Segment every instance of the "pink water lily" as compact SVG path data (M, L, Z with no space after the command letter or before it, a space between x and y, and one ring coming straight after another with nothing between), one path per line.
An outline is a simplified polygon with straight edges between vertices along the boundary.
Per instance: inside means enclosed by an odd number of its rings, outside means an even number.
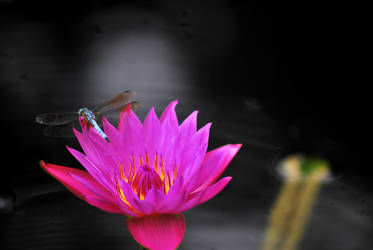
M126 223L130 232L137 242L147 248L154 250L174 250L180 243L183 237L185 229L185 220L181 213L209 200L219 193L230 181L231 177L219 178L240 148L242 144L229 144L207 152L209 133L211 122L197 131L197 111L193 112L179 125L175 110L177 101L173 101L167 107L159 120L153 107L142 124L129 106L121 113L118 130L103 117L104 130L110 141L106 141L93 129L83 129L82 133L75 130L74 131L85 154L74 149L67 147L71 154L82 164L86 171L40 162L43 168L76 195L90 204L110 213L117 213L127 215Z

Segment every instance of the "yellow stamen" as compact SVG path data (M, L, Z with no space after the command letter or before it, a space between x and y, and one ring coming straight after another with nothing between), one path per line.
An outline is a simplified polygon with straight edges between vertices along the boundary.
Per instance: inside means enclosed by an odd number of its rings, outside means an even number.
M147 153L145 155L145 163L148 165L150 165L149 161L149 157Z
M140 199L140 200L144 200L150 187L145 185L157 185L157 188L161 189L166 195L176 180L178 173L176 164L172 170L166 170L164 158L157 155L156 153L154 156L153 167L151 167L149 154L145 153L144 155L137 158L133 155L130 156L129 169L127 174L125 174L125 168L122 163L118 161L120 172L120 177L129 184L132 189ZM142 183L141 178L144 168L152 168L160 179L161 183L158 184ZM117 186L118 194L125 204L130 206L121 189Z
M130 205L126 198L122 189L120 187L118 182L117 184L117 193L118 193L120 198L130 209L130 210L139 215L143 215L142 214Z
M131 206L124 195L123 191L120 187L118 182L117 187L117 191L119 195L119 196L123 202L129 206L130 208Z
M159 155L155 154L154 169L159 175L158 161L158 156Z
M173 174L173 178L172 183L173 185L177 177L177 167L175 164L175 166Z
M168 174L167 173L165 180L164 184L165 182L165 194L167 194L170 188L171 184L170 182L170 178Z
M123 166L119 160L119 165L121 178L127 182L128 184L128 179L126 177L124 173Z
M162 182L164 180L165 174L165 167L164 162L162 157L161 160L161 175L160 175Z
M129 181L132 181L133 179L134 174L134 170L132 162L130 162L130 166L129 177Z

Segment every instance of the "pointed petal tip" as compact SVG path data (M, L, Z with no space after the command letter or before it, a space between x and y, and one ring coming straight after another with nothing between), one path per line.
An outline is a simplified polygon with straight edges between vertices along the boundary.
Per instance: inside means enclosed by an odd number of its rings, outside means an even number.
M127 114L132 112L131 105L129 104L127 104L123 110L122 108L122 111L120 113L120 122L125 116L129 115Z
M241 143L239 144L231 144L232 146L233 147L237 149L239 149L244 145Z
M46 163L42 160L40 160L39 163L40 167L48 174L55 178L55 176L51 173L50 169L51 170L55 165L47 163Z
M45 170L45 165L46 165L44 161L42 160L40 160L39 163L40 167L44 170Z
M158 119L159 119L156 113L155 107L152 107L148 114L149 114L154 117Z
M107 118L104 116L101 117L103 123L104 121L107 122L108 122Z
M125 112L126 110L127 112L132 110L131 107L130 103L129 105L128 103L125 108Z
M206 124L201 128L197 131L197 133L200 132L200 133L204 131L205 132L209 132L210 128L211 130L212 122L210 122Z
M41 167L51 176L58 180L62 184L69 190L79 198L84 200L93 206L97 207L107 212L114 213L123 213L123 211L119 209L114 200L107 192L103 187L92 178L88 172L77 169L51 164L45 163L44 161L40 161Z
M236 155L241 148L243 144L231 144L230 154L232 158Z
M226 149L230 151L230 154L236 155L243 145L244 144L228 144L229 148Z
M168 113L166 111L170 110L174 110L177 104L178 104L178 100L173 100L175 101L171 101L164 110L164 113Z
M233 178L229 176L221 178L219 181L218 181L207 188L204 193L201 199L198 204L201 204L206 202L214 197L222 191L228 184L232 179Z
M66 148L70 153L71 154L74 156L74 154L77 150L74 149L66 145Z
M202 133L206 135L208 137L209 137L210 131L212 124L211 122L210 122L206 124L196 132L198 133Z
M234 178L231 176L226 176L224 177L223 177L219 180L216 182L221 182L227 184Z
M72 128L72 129L76 137L78 138L83 135L82 133L73 127Z
M45 163L42 159L39 163L42 169L49 175L54 178L58 179L54 173L55 168L60 166L58 166L53 164Z

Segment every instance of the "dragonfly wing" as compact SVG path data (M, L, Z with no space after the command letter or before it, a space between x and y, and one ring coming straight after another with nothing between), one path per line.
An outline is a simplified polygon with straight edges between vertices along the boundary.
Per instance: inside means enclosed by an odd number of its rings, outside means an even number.
M99 113L102 115L104 115L108 113L115 112L117 109L122 107L128 104L133 97L135 96L135 92L131 90L127 90L119 94L109 101L105 102L106 103L101 104L93 109L91 110L97 114Z
M118 114L119 113L129 104L125 104L125 105L119 107L113 110L108 110L108 111L104 113L98 112L100 113L95 113L96 117L96 120L101 127L102 124L102 116L104 116L110 121L115 123L116 125L119 119ZM135 101L128 103L131 105L131 109L135 111L139 109L141 107L141 103L136 101Z
M132 101L134 102L130 102L130 103L132 110L136 111L141 107L141 103L136 101ZM118 110L116 111L119 112L124 108L122 107Z
M68 124L74 121L74 120L78 120L79 114L76 112L69 112L67 113L46 113L38 114L35 119L36 122L40 124L57 126L58 125L63 125Z
M46 136L51 137L74 137L73 128L80 130L80 126L81 127L78 120L76 120L68 124L60 125L54 125L48 126L43 130L43 134Z

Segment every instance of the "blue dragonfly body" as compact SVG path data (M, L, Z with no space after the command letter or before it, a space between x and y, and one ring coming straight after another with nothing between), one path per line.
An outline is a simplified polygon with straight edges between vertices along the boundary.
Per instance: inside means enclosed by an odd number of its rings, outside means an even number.
M127 90L119 94L109 101L103 103L92 108L80 108L77 112L55 113L46 113L38 114L35 119L37 123L42 124L47 126L44 130L44 135L48 136L57 137L72 136L72 131L71 127L79 127L79 118L82 117L83 119L83 125L87 126L88 128L93 127L105 140L109 141L108 136L104 133L99 124L101 123L102 116L107 115L114 114L120 112L126 105L130 105L134 109L138 108L141 104L135 101L131 102L130 101L135 95L135 91Z
M81 117L84 117L84 120L88 123L93 127L94 127L99 134L106 140L109 142L109 140L107 136L103 131L99 125L98 125L96 121L96 117L94 113L90 110L86 108L80 108L78 112Z

